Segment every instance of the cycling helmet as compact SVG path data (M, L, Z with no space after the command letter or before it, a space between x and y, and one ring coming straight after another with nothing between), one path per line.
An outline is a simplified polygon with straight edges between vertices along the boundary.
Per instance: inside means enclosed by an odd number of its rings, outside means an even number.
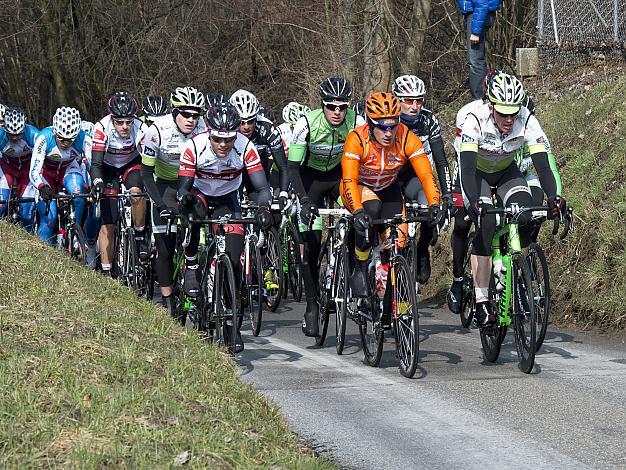
M108 106L109 112L114 116L118 118L126 118L133 117L136 115L138 108L137 102L134 97L125 91L116 91L109 97Z
M365 118L365 100L360 100L356 102L355 102L352 108L355 112L358 115L364 118Z
M206 123L210 130L211 134L215 134L220 137L234 137L241 123L241 118L238 110L232 103L226 103L221 106L214 106L207 109L206 116Z
M178 87L171 93L170 102L174 108L193 108L200 111L205 109L205 100L203 94L195 88L187 86L188 87Z
M70 107L61 107L56 110L53 119L53 130L56 135L62 138L75 138L79 133L81 129L81 120L79 111L77 109Z
M6 109L5 105L1 104L0 105L0 123L3 123L4 121L6 110Z
M93 134L94 127L94 123L84 120L81 123L81 128L84 132L90 136L94 135Z
M392 94L387 92L374 92L369 96L365 102L365 112L368 119L375 124L383 123L391 125L390 120L398 122L400 113L399 99Z
M319 91L322 101L338 101L349 102L352 95L352 88L350 84L346 79L339 77L328 77L319 85Z
M489 69L486 74L483 81L483 89L485 97L487 96L487 90L489 85L495 76L499 75L500 74L505 73L504 71L497 69Z
M5 110L4 123L5 130L8 134L12 134L16 135L21 133L24 131L26 123L26 118L24 114L21 110L14 108L9 108Z
M495 110L500 114L514 114L518 112L524 100L525 96L522 84L515 76L506 73L502 73L494 76L492 80L488 83L487 94L487 98L492 104Z
M309 107L296 102L292 101L285 106L282 111L282 115L283 121L288 123L294 125L300 117L311 111Z
M142 103L142 110L144 114L149 117L156 117L166 115L169 111L169 104L166 98L162 96L158 95L150 95L143 98Z
M218 106L222 106L228 101L224 95L220 93L207 93L206 96L207 106L209 107Z
M392 86L392 91L395 96L399 98L423 98L426 92L426 88L424 82L415 75L403 75L396 78Z
M238 111L242 120L248 120L254 118L259 112L260 105L258 99L251 93L243 89L239 89L230 97L229 101Z

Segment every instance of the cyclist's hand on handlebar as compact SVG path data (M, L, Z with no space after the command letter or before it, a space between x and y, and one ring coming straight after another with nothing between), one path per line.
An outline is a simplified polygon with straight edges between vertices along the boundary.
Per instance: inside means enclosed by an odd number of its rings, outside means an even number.
M93 181L91 188L91 194L95 200L98 200L103 192L104 188L104 184L102 180L98 180L94 182Z
M190 193L186 193L180 198L179 205L179 213L187 213L192 210L194 206L198 200L198 197Z
M478 225L481 214L481 209L479 204L480 200L479 198L470 198L469 205L467 212L471 221Z
M366 213L364 209L360 209L354 212L354 227L356 231L364 235L368 230L370 226L371 220L370 216Z
M550 196L547 201L549 209L547 216L551 220L560 218L567 211L567 206L565 198L558 196Z
M50 186L48 185L43 185L39 190L40 196L42 200L46 202L50 202L54 197L54 192Z
M273 223L273 218L271 213L268 207L264 206L260 206L257 210L255 214L255 220L258 225L264 230L268 230L272 227Z
M158 212L161 218L172 218L175 214L175 212L170 209L166 206L160 206L158 207L157 208Z
M440 206L436 204L433 204L428 207L429 224L431 227L435 225L439 222L439 217L441 210Z
M315 217L319 216L319 212L317 206L310 201L310 199L305 197L301 201L301 207L300 216L302 221L305 225L309 225L314 218Z

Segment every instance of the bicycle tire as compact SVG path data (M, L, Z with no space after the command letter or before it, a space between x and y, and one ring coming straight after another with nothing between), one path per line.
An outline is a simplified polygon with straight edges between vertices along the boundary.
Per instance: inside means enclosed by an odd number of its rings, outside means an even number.
M393 259L392 275L394 279L388 288L393 288L392 316L394 325L394 334L396 345L396 351L399 362L399 369L402 376L412 378L416 371L419 359L419 313L417 309L417 302L414 284L411 278L411 272L406 260L403 256L399 255Z
M261 329L263 306L263 295L262 291L263 285L263 270L260 251L254 242L250 242L250 254L251 258L249 264L250 268L250 272L243 275L248 277L246 281L248 301L248 308L252 333L255 337L259 335Z
M156 277L154 263L155 263L154 256L151 256L146 265L146 288L145 295L146 299L150 301L153 300L156 280Z
M296 302L300 302L302 298L303 288L302 269L301 265L302 263L299 240L299 236L293 224L290 221L287 225L287 234L288 276L288 282L285 282L286 287L288 283L294 299Z
M317 346L322 347L326 338L329 322L330 313L329 308L329 292L326 286L326 277L328 262L328 245L324 244L321 249L317 265L318 279L317 302L318 300L319 310L318 321L319 333L315 340Z
M536 243L531 243L528 248L527 257L532 279L535 304L535 308L537 312L537 331L538 329L536 352L540 349L544 341L548 326L551 302L551 292L550 279L548 265L545 253L540 245Z
M418 259L417 240L414 235L408 241L406 251L406 256L405 258L409 267L409 269L413 277L412 278L415 284L415 291L418 292L419 286L417 267L418 267Z
M216 265L214 288L215 310L216 314L215 318L216 326L215 330L221 330L223 340L219 345L225 346L230 354L234 355L236 339L236 330L239 324L239 313L237 307L237 297L235 287L235 282L234 269L230 260L226 254L222 254L218 257ZM230 333L227 339L226 331L230 326Z
M463 265L463 278L462 287L460 316L461 324L464 328L469 328L473 320L475 308L475 295L472 271L471 268L471 260L474 232L468 236L468 237Z
M365 362L372 367L378 367L382 356L384 337L384 331L382 327L381 318L381 313L379 305L379 300L375 292L376 285L375 268L371 267L369 274L370 290L371 293L369 301L369 318L361 314L362 321L359 324L359 329Z
M138 293L139 289L138 274L137 269L138 259L136 245L135 234L133 229L128 229L126 239L127 248L126 249L126 255L124 259L124 269L123 271L126 277L127 285L131 291Z
M504 338L506 335L507 325L493 325L493 333L491 334L483 327L479 327L482 348L485 360L491 363L496 362L499 356ZM497 310L497 306L492 306L496 312Z
M84 231L81 226L77 224L72 224L66 232L66 237L64 244L71 258L76 260L81 264L86 264L86 243Z
M124 264L124 260L126 257L126 253L125 251L127 246L125 241L126 233L122 226L118 220L115 230L115 239L114 254L112 266L112 270L115 277L123 283L125 282L123 270Z
M275 228L272 228L265 233L265 253L263 257L263 271L266 291L265 294L266 306L271 312L275 312L279 306L282 295L282 288L284 280L282 264L282 251L278 234ZM268 281L272 284L276 284L279 288L268 288Z
M345 344L345 337L347 317L347 307L349 284L349 274L348 276L349 266L348 251L347 244L342 244L336 257L335 264L333 282L335 287L331 290L335 294L334 301L335 305L336 327L336 351L338 355L342 355Z
M532 371L534 364L537 341L536 330L537 324L536 320L537 312L534 305L534 296L530 271L526 257L520 254L513 255L512 264L513 270L512 274L513 290L513 320L516 346L520 369L527 374Z

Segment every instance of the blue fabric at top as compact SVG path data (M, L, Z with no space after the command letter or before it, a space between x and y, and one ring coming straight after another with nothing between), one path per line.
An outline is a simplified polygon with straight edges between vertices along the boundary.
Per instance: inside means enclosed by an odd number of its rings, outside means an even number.
M479 35L482 33L485 22L489 13L497 11L500 6L500 0L457 0L458 5L463 16L473 12L471 31L474 34Z

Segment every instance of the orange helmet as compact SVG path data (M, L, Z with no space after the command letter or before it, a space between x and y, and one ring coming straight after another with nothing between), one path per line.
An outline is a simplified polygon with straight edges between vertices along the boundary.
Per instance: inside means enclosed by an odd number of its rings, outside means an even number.
M371 120L375 122L382 119L399 119L400 109L399 101L392 93L382 92L374 92L369 96L365 102L365 112L367 117Z

